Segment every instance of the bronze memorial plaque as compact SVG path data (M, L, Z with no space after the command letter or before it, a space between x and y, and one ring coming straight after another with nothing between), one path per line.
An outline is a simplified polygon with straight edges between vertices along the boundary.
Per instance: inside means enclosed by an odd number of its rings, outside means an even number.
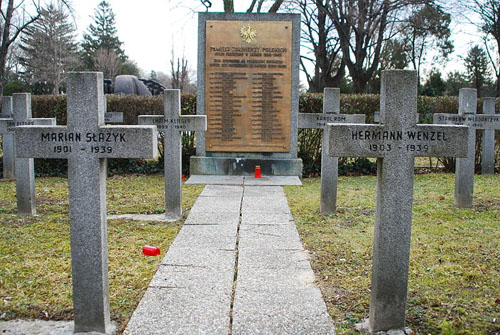
M206 150L220 152L289 152L290 140L292 23L287 21L206 21L205 92L205 110L208 125L206 133Z

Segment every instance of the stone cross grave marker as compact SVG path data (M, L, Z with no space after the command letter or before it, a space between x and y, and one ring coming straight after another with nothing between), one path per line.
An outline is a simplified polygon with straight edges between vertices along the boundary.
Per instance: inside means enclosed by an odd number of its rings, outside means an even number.
M14 179L15 177L15 158L14 137L13 133L7 132L8 125L9 121L3 119L10 119L12 123L12 97L8 96L4 96L2 102L2 112L0 122L0 134L3 134L2 144L3 160L3 178Z
M56 118L32 118L31 103L31 95L27 93L14 93L12 97L4 97L4 108L6 104L12 106L12 118L4 119L0 119L0 124L4 125L0 131L5 136L11 135L12 142L10 144L14 149L16 145L13 135L16 127L23 125L56 125ZM14 156L14 173L16 180L16 187L17 209L19 215L36 215L35 187L34 168L34 162L33 158L22 158Z
M323 98L323 113L298 113L298 120L299 123L298 128L318 129L323 129L321 163L321 195L320 212L324 214L336 213L337 193L338 167L338 158L329 156L328 153L328 144L327 123L365 123L365 114L340 114L340 88L325 88Z
M482 143L482 149L481 172L482 174L491 175L495 173L495 130L487 129L483 130ZM495 103L496 99L493 97L484 97L483 100L483 115L490 115L495 114Z
M67 75L67 94L68 122L67 126L22 126L16 128L16 153L20 157L63 158L68 160L69 205L73 290L73 300L75 320L74 332L93 332L111 333L113 328L110 322L108 284L106 198L106 158L154 158L157 154L157 134L155 126L104 126L104 110L103 77L102 73L88 72L74 72Z
M477 105L477 93L476 89L468 88L464 88L459 90L459 109L458 114L450 114L438 113L434 114L434 123L458 125L465 125L469 127L470 131L468 135L468 154L466 158L457 158L455 172L455 206L461 208L469 208L473 206L474 171L475 163L475 153L476 129L500 129L500 115L476 115Z
M412 215L414 160L415 156L466 156L467 152L466 140L468 129L463 126L416 125L417 103L417 77L414 71L393 70L382 72L381 93L381 111L384 116L384 125L329 124L329 155L337 157L347 156L354 157L377 157L377 192L371 294L369 321L370 332L404 328L406 303Z
M163 138L164 158L165 192L165 199L166 205L165 212L167 220L172 221L179 220L182 216L182 207L181 203L182 197L181 183L182 167L182 151L181 144L183 131L205 131L207 127L206 115L195 115L185 116L181 115L181 102L180 90L176 89L164 90L164 115L142 115L138 118L139 124L150 125L156 125L158 129L159 135Z

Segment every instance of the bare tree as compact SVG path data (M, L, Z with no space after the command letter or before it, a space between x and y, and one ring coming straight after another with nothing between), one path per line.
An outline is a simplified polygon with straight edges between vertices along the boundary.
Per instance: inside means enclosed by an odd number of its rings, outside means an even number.
M395 25L402 21L402 17L410 6L431 2L431 0L354 0L347 1L337 0L329 0L324 9L333 22L338 34L344 60L348 69L353 82L355 92L364 92L369 81L378 67L384 42L396 35Z
M262 8L266 0L252 0L250 6L247 10L248 13L253 12L256 8L256 12L259 13L262 11ZM234 13L234 0L223 0L224 12L229 13ZM272 13L277 12L280 8L284 1L285 0L273 0L272 4L267 12ZM201 0L202 4L207 7L207 9L211 7L211 2L206 0ZM256 4L257 6L255 9Z
M310 57L306 55L301 55L301 67L306 76L308 83L310 92L323 92L324 87L338 87L345 74L345 64L343 60L339 40L335 28L332 22L328 17L324 8L326 4L326 0L298 0L296 3L296 9L300 11L302 20L302 47L310 52L314 57ZM306 62L312 63L315 71L311 74L307 67Z
M113 78L120 73L121 65L122 67L122 62L119 55L112 50L108 49L104 47L100 47L97 51L95 55L94 62L94 68L96 71L103 72L105 78Z
M172 89L180 89L182 92L187 85L189 81L189 77L188 62L184 55L182 58L176 58L176 62L173 50L172 51L172 58L170 62L171 68L171 78L170 85Z
M494 69L497 83L496 84L496 97L500 96L500 68L499 64L500 60L500 0L468 0L466 1L462 1L464 7L469 10L479 15L480 21L478 22L471 22L475 25L484 33L484 37L486 49L491 64ZM495 55L489 47L487 42L490 37L494 39L496 46L496 50Z
M24 1L22 0L17 3L13 0L4 1L0 0L0 32L1 36L0 47L0 92L3 92L3 84L6 68L7 58L9 53L9 49L22 32L25 29L39 18L41 9L38 5L34 4L34 8L33 13L30 14L24 5Z

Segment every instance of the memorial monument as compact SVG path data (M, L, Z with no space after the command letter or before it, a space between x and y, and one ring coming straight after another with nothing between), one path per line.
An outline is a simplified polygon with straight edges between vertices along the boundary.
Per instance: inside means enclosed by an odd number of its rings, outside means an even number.
M300 14L265 14L199 13L197 115L207 115L207 130L205 134L198 134L196 156L191 156L191 174L220 175L252 175L256 166L260 166L263 175L291 175L300 176L302 172L302 161L297 158L297 120L299 97L299 68Z

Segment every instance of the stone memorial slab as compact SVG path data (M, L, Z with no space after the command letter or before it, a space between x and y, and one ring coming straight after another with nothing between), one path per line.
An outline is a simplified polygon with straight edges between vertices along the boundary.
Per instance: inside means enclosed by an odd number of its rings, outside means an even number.
M15 157L14 136L12 133L8 133L7 131L9 119L13 119L12 110L12 97L4 96L2 102L2 112L0 122L0 134L3 134L2 142L3 162L3 178L10 179L15 179Z
M189 116L181 115L181 97L180 90L175 89L164 91L164 115L143 115L139 116L139 124L156 125L158 129L159 135L163 138L164 158L165 190L165 198L166 206L165 213L167 220L176 221L182 217L182 207L181 203L182 197L182 183L181 179L182 171L182 131L205 131L207 128L206 116L202 115Z
M483 129L482 144L481 174L490 175L495 174L495 130L491 130L485 129L484 131ZM483 115L491 115L495 114L495 103L496 99L493 97L484 97L483 100Z
M470 129L468 136L468 154L466 158L457 158L455 172L455 206L461 208L469 208L473 206L474 171L475 165L475 153L476 129L487 129L489 130L500 129L500 115L476 115L477 105L477 93L475 89L469 88L464 88L459 90L459 109L458 114L446 114L438 113L434 114L434 123L442 124L461 125L467 125Z
M320 212L323 214L331 214L336 212L338 171L338 157L332 157L328 155L328 136L326 123L365 123L365 114L340 114L340 88L325 88L323 98L323 113L299 113L299 128L323 129L321 167L321 195Z
M17 158L12 150L15 150L15 146L14 131L16 126L27 125L54 125L57 121L53 118L32 118L31 109L31 95L26 93L16 93L11 97L3 97L3 106L6 116L11 116L11 118L4 118L0 119L0 133L4 135L4 146L7 150L4 154L4 162L8 163L4 167L4 175L12 175L12 171L16 180L16 187L17 209L19 215L36 215L34 170L34 163L32 158Z
M155 126L104 126L105 99L103 92L103 73L83 72L68 73L67 84L68 126L24 126L16 127L16 152L18 157L63 158L68 160L69 208L73 290L73 300L75 323L75 332L97 332L109 334L113 331L110 320L108 284L106 203L106 158L154 158L157 154L157 134Z
M417 99L417 77L415 71L391 70L382 72L381 85L381 112L384 119L382 125L329 124L329 155L337 157L343 156L358 157L377 157L377 193L371 292L369 322L370 332L404 329L407 292L411 231L413 191L414 157L419 156L454 156L464 157L468 154L466 145L468 130L466 126L432 125L416 125Z
M302 162L297 157L297 124L299 80L300 15L294 14L208 13L199 13L199 19L197 115L207 115L207 132L197 137L197 155L191 157L191 175L253 175L255 165L261 166L263 175L277 175L298 176L302 174Z

